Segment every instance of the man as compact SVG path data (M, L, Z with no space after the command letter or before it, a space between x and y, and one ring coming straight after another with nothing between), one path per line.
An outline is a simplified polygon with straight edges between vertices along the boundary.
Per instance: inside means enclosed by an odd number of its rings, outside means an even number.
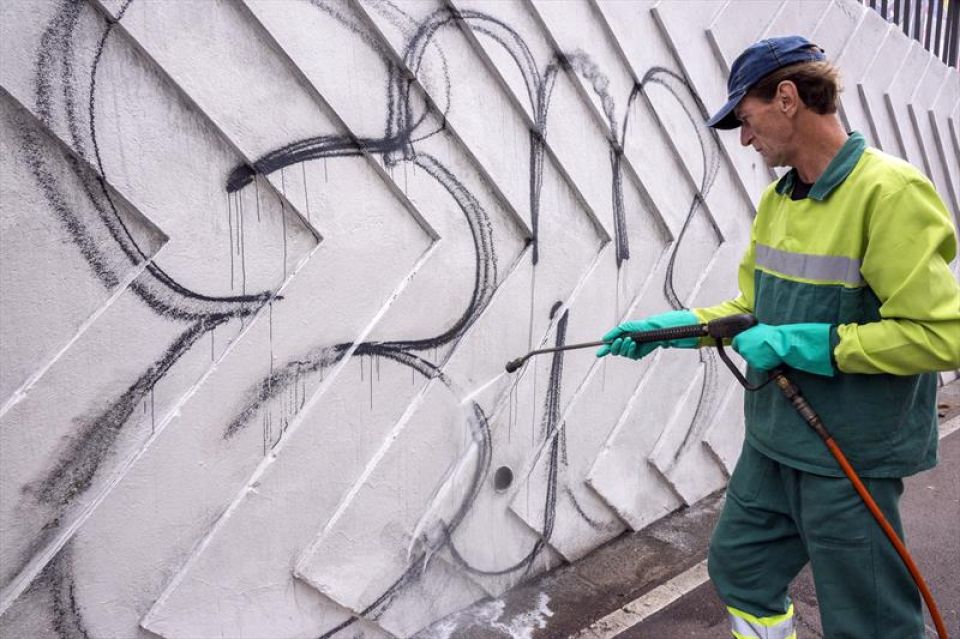
M598 356L613 354L638 359L658 347L697 347L696 339L638 345L623 336L626 332L697 323L736 313L753 313L761 323L733 339L733 348L746 360L751 384L765 380L770 369L783 365L838 442L894 528L902 535L898 505L904 477L934 466L937 460L936 371L960 368L960 288L948 265L957 254L952 220L928 179L905 162L867 147L861 134L845 132L837 116L838 74L820 49L800 36L767 39L751 46L734 61L728 83L728 101L707 123L718 130L740 128L740 144L754 147L768 165L792 168L763 192L738 277L740 293L735 299L707 308L674 311L620 325L607 334ZM811 562L826 637L920 639L925 636L919 593L901 561L822 442L772 384L745 398L746 437L741 455L729 482L726 503L711 540L708 565L711 579L728 609L735 638L786 639L796 637L787 586L807 562Z

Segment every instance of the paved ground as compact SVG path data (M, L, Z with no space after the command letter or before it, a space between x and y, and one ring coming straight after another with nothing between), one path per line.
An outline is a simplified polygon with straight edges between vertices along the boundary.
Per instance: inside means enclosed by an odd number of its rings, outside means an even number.
M584 639L617 638L624 639L713 639L727 637L725 611L709 583L703 583L707 541L724 499L720 492L637 533L626 534L600 548L578 562L561 567L516 588L495 600L488 600L437 623L417 635L425 639L541 638L577 637ZM941 440L941 460L937 468L908 479L902 507L907 544L934 593L951 637L960 637L960 517L960 380L944 387L939 396L942 433L951 432ZM791 590L798 610L799 639L822 639L818 611L811 577L807 569L796 580ZM928 636L935 637L931 624Z

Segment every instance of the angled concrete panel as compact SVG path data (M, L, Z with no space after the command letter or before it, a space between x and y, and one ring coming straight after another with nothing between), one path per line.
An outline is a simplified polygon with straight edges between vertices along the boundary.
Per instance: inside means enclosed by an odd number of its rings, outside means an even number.
M674 57L680 64L682 71L703 103L715 110L724 104L727 96L724 65L708 28L718 10L722 8L721 3L706 1L693 3L660 3L651 12ZM740 146L738 136L728 132L719 136L726 154L739 177L750 200L755 203L763 189L774 176L762 163L739 152ZM696 58L702 63L694 65L685 62ZM757 24L758 37L762 26Z
M282 302L265 307L234 348L220 359L230 331L241 327L229 324L205 337L199 352L210 361L212 348L216 348L217 366L185 403L163 421L164 414L157 410L157 429L149 420L150 444L87 520L73 542L69 575L95 574L98 587L79 595L79 605L87 607L85 597L111 597L123 603L124 614L90 605L86 620L109 636L123 636L125 629L136 625L176 572L156 573L156 565L175 567L185 561L263 461L272 457L297 421L301 407L340 374L351 376L359 370L357 359L348 367L337 344L349 344L369 331L370 323L401 290L431 240L413 218L389 203L393 196L368 168L366 180L358 180L367 163L355 158L330 167L331 187L325 188L321 173L313 186L329 198L324 215L329 238L282 291ZM367 295L358 298L353 293L362 282L344 275L359 262L380 273L394 273L394 278L365 283ZM365 243L366 229L390 225L393 247ZM132 522L123 536L106 546L101 540L125 520ZM367 386L354 387L353 404L368 399ZM364 202L356 198L354 188L342 188L347 183L366 185ZM171 473L161 487L150 478ZM154 418L153 406L148 403L144 420ZM150 552L137 547L150 538ZM125 556L123 563L110 560L114 556ZM347 433L357 429L344 424Z
M724 68L724 77L728 74L733 61L745 48L767 33L770 25L787 3L783 1L753 0L742 0L738 2L726 2L724 6L714 17L707 29L707 33L713 44ZM752 16L750 20L743 20L744 14Z
M899 70L885 93L884 97L897 143L896 150L889 151L910 162L932 177L930 166L923 149L922 144L910 113L910 103L933 60L929 54L918 42L913 41Z
M862 79L858 80L856 86L864 112L866 125L869 129L874 145L884 151L893 155L902 153L897 136L898 123L890 112L888 95L891 84L907 60L907 55L913 41L896 28L889 28L879 48L873 53L873 58ZM877 14L871 19L883 21Z
M542 402L553 386L542 369L549 361L532 361L522 373L511 378L502 374L504 362L516 353L546 341L548 328L560 320L557 309L579 286L597 260L601 244L594 225L577 204L573 192L561 188L562 180L546 166L544 177L544 204L553 214L541 231L541 262L533 268L528 255L492 298L490 305L456 349L429 393L411 407L384 444L383 459L370 469L376 479L404 464L403 451L427 435L435 443L430 454L423 457L412 483L404 489L406 507L401 520L412 544L443 544L445 537L435 538L440 521L458 521L451 546L472 549L465 561L480 568L513 566L536 546L536 536L506 511L508 503L493 493L490 477L478 485L477 465L519 469L536 441L528 429L538 432L545 414ZM326 567L331 556L328 544L352 537L359 548L370 542L366 530L389 523L392 519L376 512L392 501L388 483L372 478L357 485L358 493L344 508L341 519L331 522L301 559L298 573L328 594L359 613L400 576L398 560L406 555L407 548L384 548L383 563L370 562L370 581L363 591L331 577ZM490 420L498 404L505 404L514 384L516 396L527 398L518 406L525 414L514 416L527 432L508 445L513 431ZM522 577L526 564L498 575L466 574L490 591L498 593ZM456 491L453 502L437 497L446 493L440 487L452 483L473 486L470 492ZM436 423L434 414L441 404L457 398L453 415ZM477 544L477 538L487 539L495 533L503 545ZM515 319L519 308L524 308L525 323L517 326ZM458 515L466 502L471 507ZM494 334L496 326L508 327ZM483 417L470 417L478 410Z
M0 282L4 297L0 359L0 416L22 399L57 359L135 279L168 238L147 219L126 204L116 191L104 193L94 171L73 154L7 93L2 91L2 154L7 159L0 177L0 197L5 203L0 229ZM30 340L20 341L22 327L30 327ZM115 205L105 216L108 200ZM122 234L123 245L112 239ZM92 194L96 201L88 202L88 194Z
M874 62L885 39L892 27L874 11L864 11L862 18L856 28L843 48L832 53L828 49L827 56L842 68L844 90L841 96L842 117L848 129L857 131L863 134L870 144L876 145L875 135L859 87ZM822 24L820 29L827 29L826 24ZM857 46L850 46L853 41Z
M482 597L497 595L534 574L577 559L628 529L638 529L719 489L735 467L743 436L742 391L712 351L662 350L640 362L594 357L594 348L539 354L508 375L503 365L530 351L596 340L619 321L731 299L759 195L776 175L731 132L708 131L703 122L727 99L726 72L739 50L760 37L799 32L822 46L844 75L841 121L928 174L958 215L960 76L856 0L755 1L591 0L215 0L176 4L137 0L0 3L0 455L0 635L15 637L405 637Z
M480 2L458 2L452 5L480 58L491 68L491 74L508 87L515 104L526 102L533 117L528 123L531 135L543 135L543 142L531 140L536 154L542 145L545 161L553 161L583 198L585 204L610 236L614 236L624 213L611 193L612 178L597 179L600 167L609 166L611 172L616 169L615 154L617 136L612 95L606 92L608 84L594 59L581 50L563 49L544 28L533 8L521 2L488 3ZM509 24L511 33L524 33L524 47L518 50L509 34L496 31L491 25ZM602 115L596 111L589 96L598 94L606 98L607 112ZM550 126L557 121L579 121L582 125L574 128ZM529 81L540 77L542 89L531 96ZM524 53L530 60L517 61ZM591 85L585 87L582 82L584 76ZM525 82L517 83L518 73Z
M823 44L814 39L812 35L827 18L827 13L836 7L843 11L848 20L859 14L863 9L858 5L837 0L812 0L801 3L787 1L781 4L776 14L766 27L764 33L764 37L774 37L795 34L803 35L820 46L826 48ZM841 24L846 20L840 19Z
M955 219L960 218L960 154L960 147L956 134L956 115L960 106L960 76L950 73L948 68L944 73L939 92L927 113L932 143L926 148L931 157L931 164L939 166L951 197ZM918 103L924 104L926 96L917 95ZM949 114L950 105L957 105L953 110L953 117ZM936 78L936 72L931 69L931 76ZM918 121L923 117L918 113ZM922 111L922 106L917 110Z
M810 39L824 49L826 57L832 61L839 61L851 44L856 43L855 48L860 49L859 42L852 37L861 22L865 20L869 10L861 5L841 0L831 0L821 9L819 21L811 32ZM850 78L845 68L845 74L849 83ZM795 5L802 9L803 5Z
M933 60L917 85L909 105L909 115L922 151L926 172L949 207L954 211L958 210L957 194L959 189L950 176L950 167L939 151L941 143L935 121L931 114L935 113L933 107L941 91L949 90L950 68Z

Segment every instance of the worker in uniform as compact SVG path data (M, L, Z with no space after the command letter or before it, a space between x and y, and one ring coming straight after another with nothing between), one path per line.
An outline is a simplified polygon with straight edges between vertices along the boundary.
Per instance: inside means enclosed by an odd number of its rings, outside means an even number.
M744 51L731 66L727 102L706 124L717 129L740 129L740 143L757 151L769 167L789 167L789 171L763 191L738 275L739 296L715 306L673 311L622 324L607 333L598 357L610 354L639 359L658 347L690 348L704 345L693 339L637 345L624 333L698 323L733 314L753 313L760 323L735 337L731 345L747 363L747 378L753 385L767 380L769 370L782 365L822 419L895 530L903 536L898 504L906 477L937 464L936 371L960 369L960 287L948 264L956 257L957 241L952 219L930 181L910 164L868 146L860 133L845 131L837 115L839 75L820 48L798 35L761 40ZM739 639L795 639L794 610L787 586L810 561L826 638L922 639L925 635L919 592L905 566L818 435L807 425L773 383L745 396L745 443L728 485L725 504L711 540L708 562L710 578L728 610L733 636Z

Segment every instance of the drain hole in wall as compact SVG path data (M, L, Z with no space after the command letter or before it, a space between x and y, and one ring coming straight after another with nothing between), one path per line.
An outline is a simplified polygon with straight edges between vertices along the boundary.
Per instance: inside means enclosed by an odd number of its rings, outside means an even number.
M513 480L513 472L508 466L501 466L495 471L494 478L494 487L497 492L502 492L509 488Z

